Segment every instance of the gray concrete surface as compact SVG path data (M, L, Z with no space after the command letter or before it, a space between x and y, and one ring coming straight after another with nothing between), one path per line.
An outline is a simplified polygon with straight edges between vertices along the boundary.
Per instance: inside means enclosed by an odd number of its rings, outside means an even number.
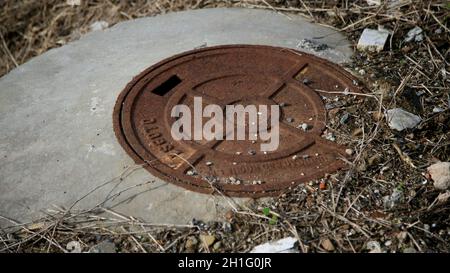
M169 56L201 46L210 46L224 44L262 44L295 48L303 39L324 38L313 42L326 44L329 48L315 53L337 62L347 61L351 55L351 49L343 36L330 29L310 24L299 16L289 15L291 19L272 11L237 9L209 9L175 13L125 22L103 31L96 31L86 35L79 40L49 51L12 71L0 79L0 215L22 222L26 222L40 217L45 210L55 205L67 208L86 194L92 192L77 203L74 209L89 209L109 197L114 197L104 204L118 212L139 217L154 223L184 224L195 218L207 221L220 217L230 206L220 197L193 193L154 178L144 170L136 167L117 142L113 132L111 116L116 97L128 82L143 69ZM3 218L1 225L10 225Z

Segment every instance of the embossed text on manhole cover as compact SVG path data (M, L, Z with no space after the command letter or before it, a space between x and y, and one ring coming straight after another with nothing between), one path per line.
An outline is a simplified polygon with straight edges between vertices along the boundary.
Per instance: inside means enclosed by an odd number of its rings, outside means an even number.
M230 196L260 197L278 194L299 183L322 177L343 167L344 148L321 137L326 123L326 113L321 97L315 90L361 92L353 84L354 80L349 74L336 65L311 55L289 49L264 46L234 45L197 49L166 59L142 72L129 83L119 96L113 113L114 129L119 142L136 163L143 164L148 171L164 180L197 192L210 193L218 190ZM201 98L204 105L215 104L225 110L226 105L280 105L279 144L276 150L267 152L260 149L262 140L174 140L170 130L176 119L171 113L176 104L193 108L195 98Z

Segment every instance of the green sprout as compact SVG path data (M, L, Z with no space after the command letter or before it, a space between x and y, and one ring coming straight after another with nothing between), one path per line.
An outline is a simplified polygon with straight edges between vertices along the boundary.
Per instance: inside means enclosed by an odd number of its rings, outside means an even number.
M277 215L273 214L270 210L270 208L266 207L262 209L263 214L267 217L271 217L270 221L269 219L269 224L272 225L278 224L277 223L278 219Z

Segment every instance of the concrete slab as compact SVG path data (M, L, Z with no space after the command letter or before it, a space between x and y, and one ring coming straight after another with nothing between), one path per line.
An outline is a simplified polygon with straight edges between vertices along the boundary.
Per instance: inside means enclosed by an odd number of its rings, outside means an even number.
M103 205L125 214L136 216L155 223L186 224L193 218L209 220L218 218L230 205L220 197L193 193L155 178L132 161L117 142L112 127L112 111L117 96L127 83L142 70L169 56L201 46L210 46L224 44L261 44L295 48L304 39L327 45L314 53L337 62L348 61L351 55L349 44L343 36L330 29L308 23L300 16L290 15L291 19L271 11L240 9L208 9L182 12L124 22L106 30L93 32L76 41L60 48L51 50L19 67L0 79L0 215L22 222L35 219L53 205L68 207L87 194L73 209L88 209L107 200ZM8 221L2 221L1 225L7 225Z

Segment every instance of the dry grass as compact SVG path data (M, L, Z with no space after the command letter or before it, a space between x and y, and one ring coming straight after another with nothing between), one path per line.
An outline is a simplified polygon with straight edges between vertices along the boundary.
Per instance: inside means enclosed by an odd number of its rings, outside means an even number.
M342 105L329 111L328 131L336 135L338 141L353 148L356 155L350 169L298 187L287 193L263 203L255 202L248 204L248 209L231 206L227 221L205 223L197 221L187 226L156 226L128 216L120 215L100 205L90 210L75 212L69 209L57 208L47 217L28 225L13 223L11 228L0 231L0 251L23 252L67 251L66 244L76 240L84 251L106 239L113 241L120 252L177 252L184 251L213 252L248 251L257 244L290 235L300 238L299 250L305 252L324 252L323 239L331 240L336 252L365 252L370 241L378 242L383 251L400 252L411 249L422 252L450 252L450 215L449 200L433 187L424 175L427 166L438 160L450 161L450 82L449 78L450 42L449 20L450 6L447 1L397 1L400 5L367 6L366 1L294 1L181 1L159 0L155 1L121 1L83 2L81 6L71 7L60 1L21 1L6 1L1 4L0 29L1 36L0 47L2 51L0 75L34 56L78 38L89 30L89 25L96 21L106 21L111 25L121 21L178 10L222 6L274 9L282 13L299 13L319 23L328 25L343 31L355 44L363 28L383 26L393 32L386 50L378 54L355 53L354 60L347 68L360 78L371 92L364 97L338 94ZM423 121L416 129L400 132L391 131L383 117L384 111L397 105L422 116ZM214 234L221 245L217 250L199 244L186 249L186 241L206 233ZM405 33L415 26L421 26L426 36L422 42L404 43ZM393 208L383 205L383 199L395 190L402 192L402 198ZM267 207L279 218L274 224L262 214L261 209ZM343 125L338 122L343 113L350 113L351 121ZM321 182L326 184L326 190L318 188ZM443 112L432 111L436 107L443 108Z
M25 62L32 57L37 56L54 47L58 47L78 38L89 31L89 26L96 21L105 21L111 26L119 22L136 18L156 15L168 12L191 9L234 5L240 1L217 1L185 0L168 1L164 0L138 1L82 1L80 6L71 6L60 0L48 0L42 1L25 0L21 1L0 1L0 32L3 37L2 53L0 61L0 75L4 74L16 66Z

